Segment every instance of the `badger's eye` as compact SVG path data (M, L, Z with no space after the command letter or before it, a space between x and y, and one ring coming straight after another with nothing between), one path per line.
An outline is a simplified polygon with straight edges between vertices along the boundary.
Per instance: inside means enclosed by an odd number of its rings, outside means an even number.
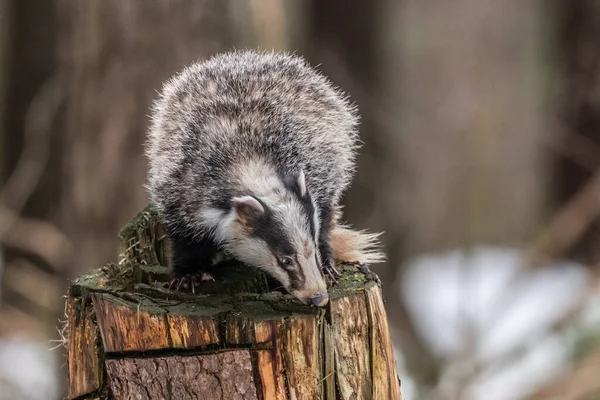
M283 267L289 267L293 265L293 261L291 257L290 257L285 256L280 259L280 263L281 263Z

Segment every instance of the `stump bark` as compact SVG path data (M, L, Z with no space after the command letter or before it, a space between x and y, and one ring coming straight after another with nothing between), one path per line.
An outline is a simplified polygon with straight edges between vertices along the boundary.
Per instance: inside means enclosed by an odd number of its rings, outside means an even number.
M119 262L94 271L74 281L70 287L67 302L68 398L129 399L255 399L273 400L356 399L401 399L400 389L381 291L375 276L362 266L339 264L342 276L330 290L331 301L325 309L316 309L301 304L290 296L272 291L278 284L258 270L229 261L218 267L215 273L216 282L204 282L196 294L175 292L163 287L168 278L167 239L153 208L149 206L120 232Z

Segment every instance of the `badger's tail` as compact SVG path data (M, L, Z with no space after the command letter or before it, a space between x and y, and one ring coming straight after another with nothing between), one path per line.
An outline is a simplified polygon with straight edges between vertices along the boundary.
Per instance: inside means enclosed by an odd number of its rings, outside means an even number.
M335 260L339 262L358 262L364 264L371 264L385 261L385 255L381 249L381 245L379 239L380 233L370 233L363 230L359 231L353 229L348 225L340 223L341 213L341 207L335 210L334 225L330 235L331 244Z

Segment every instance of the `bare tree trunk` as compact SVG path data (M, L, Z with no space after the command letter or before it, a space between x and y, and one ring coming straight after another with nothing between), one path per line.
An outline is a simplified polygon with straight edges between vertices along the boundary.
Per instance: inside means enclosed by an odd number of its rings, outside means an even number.
M72 272L86 266L103 264L114 258L115 239L113 234L147 202L147 196L142 186L145 180L146 161L142 155L142 148L151 102L163 81L187 64L230 47L235 31L229 21L230 1L178 0L153 2L112 0L98 1L60 0L58 9L59 23L60 75L66 86L63 138L65 144L62 182L62 221L68 235L73 238L73 253L70 264Z
M559 44L556 56L560 61L564 76L564 85L563 100L560 118L561 125L556 130L555 135L559 136L558 145L562 150L556 164L556 191L559 204L569 200L573 195L587 186L593 179L600 167L600 98L597 93L600 82L600 8L597 2L586 0L560 1L558 10ZM600 225L596 219L590 222L585 233L567 256L579 259L586 263L598 263L600 259Z
M2 132L6 132L6 115L8 99L8 95L7 91L9 72L7 66L9 65L11 45L10 40L12 31L13 17L11 0L0 0L0 126ZM5 144L5 138L3 134L0 138L0 153L3 149ZM1 182L5 177L0 175Z
M257 270L241 265L224 265L215 270L216 281L203 284L196 294L173 292L163 287L168 275L166 251L166 239L156 214L147 208L121 232L120 263L95 271L76 280L71 287L68 302L68 344L69 398L84 396L123 399L158 399L171 398L292 400L339 399L402 399L381 291L372 274L365 269L350 265L340 265L343 275L330 291L331 301L326 309L310 308L271 290L268 278Z

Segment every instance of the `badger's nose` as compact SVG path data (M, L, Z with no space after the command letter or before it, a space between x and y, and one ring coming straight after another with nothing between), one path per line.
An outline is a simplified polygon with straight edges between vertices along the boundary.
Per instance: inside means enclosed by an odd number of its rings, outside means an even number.
M310 298L309 303L309 304L313 305L317 307L323 307L328 304L329 298L328 293L326 292L319 292L314 296Z

